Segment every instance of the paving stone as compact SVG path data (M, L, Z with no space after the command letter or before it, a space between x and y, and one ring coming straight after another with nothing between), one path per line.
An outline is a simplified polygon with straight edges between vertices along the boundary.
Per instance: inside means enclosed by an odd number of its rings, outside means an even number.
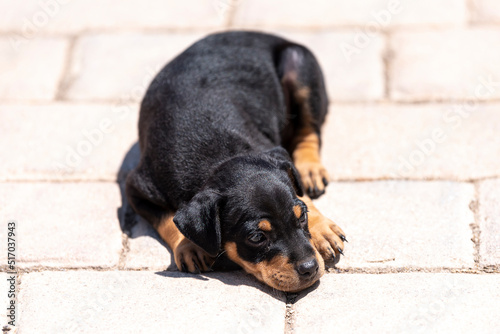
M295 333L310 333L312 328L317 333L332 333L333 331L341 333L452 333L496 333L500 324L500 318L496 310L500 309L500 275L444 274L431 274L414 273L410 274L396 274L374 275L359 274L339 275L328 274L322 278L319 287L297 301L295 305Z
M469 206L474 197L474 188L472 184L434 181L425 182L399 181L379 181L377 182L333 183L329 186L326 194L316 201L317 208L325 215L337 223L345 232L349 242L345 244L345 255L336 266L340 268L435 268L441 267L452 268L473 267L474 244L471 240L472 232L469 225L474 222L474 216Z
M288 31L279 31L278 34L295 42L301 43L308 47L316 56L322 68L324 74L329 97L333 101L352 101L381 100L384 95L384 67L382 57L384 46L384 39L378 34L374 34L361 46L355 42L359 36L355 33L333 32L299 33Z
M101 333L186 333L190 332L209 333L284 333L285 305L283 295L263 286L254 279L241 273L227 273L198 276L173 272L125 272L121 271L103 272L72 271L68 272L47 272L24 274L20 298L23 306L20 321L23 331L30 333L87 333L97 331Z
M118 172L134 154L139 155L137 147L131 147L137 139L137 124L138 108L136 104L118 103L114 105L74 104L57 103L48 105L0 105L0 132L5 145L0 145L0 180L116 180Z
M135 33L113 34L94 34L85 36L78 40L75 47L69 76L66 80L68 87L65 97L70 99L89 100L99 99L104 100L114 99L140 101L144 94L149 84L154 77L165 64L183 51L193 43L207 34L206 32L188 33L153 34Z
M28 0L21 3L6 1L0 2L0 12L2 12L2 19L0 23L0 30L11 32L15 31L18 37L27 39L34 38L44 33L58 33L67 34L99 29L140 29L175 28L184 29L221 27L225 24L224 6L217 6L209 1L201 2L194 0L177 1L173 0L136 0L123 2L118 0L86 1L82 0L48 0L44 1Z
M439 179L466 180L496 176L500 176L500 139L497 135L500 131L500 104L489 105L477 104L472 107L466 104L380 105L350 106L333 104L322 134L323 145L322 152L323 161L331 176L337 180L358 180L395 178L400 179Z
M500 265L500 179L494 180L487 180L480 183L479 188L479 197L480 237L480 260L482 265Z
M479 100L498 99L500 95L500 63L496 60L500 59L500 29L492 28L475 28L477 29L434 31L415 31L399 32L392 35L391 46L393 56L389 67L390 83L390 94L392 99L407 101L434 100L439 99L466 99Z
M131 234L128 241L129 243L129 250L126 256L125 265L125 269L140 269L157 270L176 269L174 259L165 242L163 242L152 226L143 219L139 218L137 223L131 230Z
M254 27L292 27L296 28L348 26L354 25L361 26L366 29L383 28L395 25L418 25L429 24L434 25L461 24L466 22L466 1L443 0L439 1L428 0L415 2L414 1L356 0L347 2L340 0L327 0L295 1L292 6L288 0L254 0L250 1L236 0L235 4L236 12L234 20L235 26Z
M471 1L473 21L481 23L496 23L500 22L500 6L498 1L492 0L475 0Z
M0 187L0 217L2 222L12 219L17 222L17 241L18 245L17 260L20 267L71 267L90 266L109 267L117 265L122 248L122 235L117 215L117 209L121 203L120 195L117 185L113 183L2 183ZM6 252L1 252L0 257L0 263L6 263Z
M55 97L61 76L65 65L68 47L68 43L66 40L57 38L48 38L33 40L23 43L21 43L10 37L0 37L0 99L5 100L17 100L21 99L30 100L50 100Z

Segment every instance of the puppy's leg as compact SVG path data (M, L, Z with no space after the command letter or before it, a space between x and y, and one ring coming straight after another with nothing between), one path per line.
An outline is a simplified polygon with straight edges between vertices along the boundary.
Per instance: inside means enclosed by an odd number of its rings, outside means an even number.
M204 250L185 237L176 227L173 220L174 214L168 214L160 221L156 228L159 234L168 245L173 252L176 265L179 270L194 273L199 273L203 271L209 271L211 266L214 262L214 258L210 257Z
M322 195L329 180L329 176L320 159L320 129L327 112L328 103L324 84L320 68L312 53L304 47L293 45L284 49L281 53L279 71L287 104L290 120L284 135L284 144L291 154L295 165L301 176L306 193L312 198L316 198Z
M314 205L309 197L305 196L300 198L308 207L308 226L311 237L311 242L316 249L322 256L325 261L334 262L334 263L338 262L341 253L343 254L345 235L341 228L336 225L333 221L322 215Z
M296 143L292 152L292 157L295 165L301 177L306 193L312 198L317 198L323 194L328 183L329 179L328 173L321 162L319 153L320 147L319 135L305 126L297 135L296 139Z
M187 271L193 273L198 273L201 271L208 271L213 263L214 259L207 254L204 250L189 240L178 230L173 221L174 213L172 213L166 208L165 201L161 196L148 181L147 177L142 174L140 170L134 170L129 175L126 182L126 191L128 200L135 212L145 218L157 231L161 237L167 244L174 254L174 260L178 269L182 271Z

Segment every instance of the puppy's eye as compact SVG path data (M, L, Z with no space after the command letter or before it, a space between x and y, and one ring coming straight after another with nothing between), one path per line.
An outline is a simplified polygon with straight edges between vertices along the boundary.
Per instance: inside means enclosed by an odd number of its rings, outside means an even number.
M263 243L266 239L265 235L262 233L252 233L248 238L249 241L254 244L259 244Z
M300 218L299 219L299 224L300 222L301 226L303 226L307 224L307 211L303 211L303 212Z

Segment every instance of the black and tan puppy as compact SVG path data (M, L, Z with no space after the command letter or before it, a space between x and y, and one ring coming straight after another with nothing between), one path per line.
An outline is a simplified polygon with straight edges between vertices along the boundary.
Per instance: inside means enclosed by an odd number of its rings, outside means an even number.
M228 32L209 36L194 44L164 67L151 84L142 102L139 122L140 164L128 177L126 190L128 199L135 211L151 223L173 251L176 265L182 271L197 272L209 270L216 256L223 255L272 287L284 291L297 291L310 286L324 274L324 260L337 260L342 252L344 237L342 230L318 212L310 199L322 195L329 176L319 160L320 128L327 112L327 98L321 70L312 53L304 47L275 36L251 32Z

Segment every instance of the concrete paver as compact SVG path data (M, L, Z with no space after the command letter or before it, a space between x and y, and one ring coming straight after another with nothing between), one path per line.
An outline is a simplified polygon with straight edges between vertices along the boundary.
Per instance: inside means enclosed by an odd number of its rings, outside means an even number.
M289 1L283 0L254 0L252 1L236 1L236 13L234 21L235 26L267 28L272 27L291 27L298 28L348 26L361 26L367 31L395 26L430 25L459 25L465 23L467 16L466 1L443 0L437 1L427 0L415 2L411 1L358 0L346 2L341 0L318 0L295 2L291 6Z
M347 32L329 32L325 31L312 33L293 32L289 30L277 30L277 34L296 42L303 44L313 51L321 66L325 77L327 90L331 101L362 101L381 100L385 93L383 55L385 42L380 34L372 34L363 46L357 47L355 41L359 38L357 33Z
M5 100L40 100L44 101L51 100L56 96L59 83L65 65L69 43L66 39L54 38L35 39L27 41L20 41L7 37L0 37L0 99Z
M496 333L500 324L500 318L495 310L500 309L500 275L444 274L431 274L414 273L410 274L394 274L374 275L358 274L338 275L330 274L323 277L318 288L297 301L295 305L295 333L310 333L313 327L315 333L349 332L364 333L421 333L425 332Z
M500 7L497 1L493 0L475 0L471 1L472 13L472 17L474 22L481 23L496 23L500 22Z
M51 0L45 1L27 0L22 3L18 2L0 1L0 10L2 17L0 24L0 31L16 32L11 34L20 38L35 38L42 34L50 33L71 34L84 32L88 30L103 29L113 30L126 29L147 29L170 28L182 29L222 27L225 22L221 12L224 8L220 6L216 6L208 1L204 2L193 0L176 1L172 0L134 0L125 2L117 0L88 1L82 0Z
M104 272L71 271L67 272L49 272L23 274L20 297L22 308L20 323L24 332L51 333L86 333L97 331L101 333L184 333L191 332L210 333L283 333L285 309L284 296L265 287L251 277L241 273L223 273L199 276L174 272L130 272L116 271Z
M377 182L333 183L328 186L326 194L316 201L316 205L323 214L337 223L345 232L349 242L345 244L344 256L336 266L340 268L438 268L445 267L452 268L473 267L474 244L471 240L472 232L469 225L474 222L474 216L469 206L474 197L474 189L471 184L447 182L428 182L381 181Z
M0 105L0 132L6 145L0 145L0 180L107 180L114 181L127 154L137 139L138 106L134 103L121 103L104 105L94 104L76 104L58 103L42 105ZM134 149L129 156L138 155L138 150Z
M463 104L412 106L349 106L333 104L323 131L323 162L335 180L396 178L469 180L500 175L500 161L495 153L500 149L498 134L500 121L500 104L477 105L472 109ZM137 138L137 121L138 107L134 102L104 105L75 104L31 105L12 105L0 106L0 128L9 145L0 147L0 156L3 163L0 167L0 180L114 180L122 162ZM110 131L106 133L101 130L101 123L107 125L110 120ZM30 126L22 126L24 119L34 120ZM93 134L94 144L88 140L89 134ZM12 152L24 152L14 156Z
M469 105L464 103L448 104L402 105L369 105L357 106L337 105L333 103L326 123L322 132L322 159L331 176L337 180L404 179L434 179L465 180L500 176L500 160L497 153L500 147L500 104L479 104Z
M64 96L69 99L88 100L119 100L140 102L149 84L154 77L165 64L197 40L208 34L208 32L199 32L197 33L180 33L158 34L134 33L112 34L93 34L82 37L75 45L70 71L66 80L68 88Z
M20 267L76 267L83 266L110 267L118 265L122 247L122 235L117 216L117 209L121 204L120 194L117 185L112 183L2 183L0 187L0 218L3 223L11 219L17 221L17 261ZM1 252L0 257L0 264L6 264L7 252ZM4 228L6 224L2 224L2 240L6 240Z
M157 270L176 269L175 263L171 253L164 242L160 238L152 226L143 219L139 218L137 223L131 230L131 234L128 240L129 245L129 249L126 255L125 264L125 269L138 269Z
M496 99L500 98L500 90L498 82L500 78L500 64L496 61L500 56L500 29L490 28L476 28L472 29L435 31L414 31L398 32L393 35L391 41L392 57L389 70L390 82L390 95L393 100L410 101L453 99L469 99L477 101L483 100Z
M482 265L492 265L500 266L500 182L499 178L494 180L488 180L484 181L479 184L479 225L481 233L480 236L480 260Z

